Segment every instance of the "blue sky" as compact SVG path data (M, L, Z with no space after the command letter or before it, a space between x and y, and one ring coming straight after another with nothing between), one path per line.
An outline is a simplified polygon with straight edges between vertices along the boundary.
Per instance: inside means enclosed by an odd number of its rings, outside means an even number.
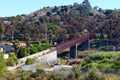
M0 17L11 16L15 16L19 14L28 14L35 11L40 9L44 7L50 6L54 6L57 5L55 6L64 5L73 4L75 2L80 3L84 0L1 0L0 3ZM108 0L110 1L106 0L90 0L91 5L94 6L99 6L100 8L107 9L112 9L117 8L115 9L120 9L120 4L119 6L120 0Z

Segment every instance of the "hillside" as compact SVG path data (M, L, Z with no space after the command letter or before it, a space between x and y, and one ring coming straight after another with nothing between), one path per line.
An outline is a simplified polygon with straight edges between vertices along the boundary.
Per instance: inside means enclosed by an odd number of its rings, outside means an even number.
M105 39L105 35L107 35L107 39L109 39L111 43L116 43L116 44L120 43L120 32L119 34L120 28L120 20L119 15L120 17L120 11L118 10L103 10L100 8L96 10L92 8L88 0L84 0L83 3L79 4L80 3L75 3L72 5L59 6L51 7L46 7L42 9L36 11L29 14L18 15L18 16L0 18L0 25L3 26L4 30L2 32L2 30L0 31L1 37L2 38L6 40L10 40L14 38L15 39L24 40L27 38L31 38L32 40L43 41L47 39L48 41L53 43L56 42L60 43L59 42L72 38L76 36L80 36L86 28L89 32L94 32L98 34L97 37L100 39Z

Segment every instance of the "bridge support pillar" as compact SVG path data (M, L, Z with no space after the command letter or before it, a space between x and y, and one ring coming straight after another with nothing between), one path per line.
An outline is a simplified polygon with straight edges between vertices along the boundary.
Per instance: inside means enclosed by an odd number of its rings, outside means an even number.
M87 41L82 44L83 48L83 50L90 50L90 40Z
M87 43L86 47L88 47L85 49L90 50L90 40L88 40Z
M70 48L70 58L74 59L77 58L77 45L76 45Z

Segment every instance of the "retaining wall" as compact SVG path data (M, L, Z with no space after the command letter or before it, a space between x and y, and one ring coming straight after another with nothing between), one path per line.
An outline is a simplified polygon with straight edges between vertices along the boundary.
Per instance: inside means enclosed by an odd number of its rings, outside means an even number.
M35 58L40 57L44 55L49 54L50 50L51 49L46 49L48 50L45 50L41 52L36 53L32 55L22 58L18 60L18 64L25 64L25 62L27 59L28 58Z

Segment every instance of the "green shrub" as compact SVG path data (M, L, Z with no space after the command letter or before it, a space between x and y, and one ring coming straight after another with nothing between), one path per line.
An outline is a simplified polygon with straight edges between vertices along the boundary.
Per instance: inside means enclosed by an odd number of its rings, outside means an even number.
M8 58L6 61L7 66L13 66L17 63L11 58Z
M115 61L111 66L111 70L112 68L114 73L119 73L120 69L120 61Z
M15 54L16 53L12 53L8 55L10 56L9 57L13 58L14 61L17 61L18 59Z
M30 50L30 54L33 54L38 52L38 51L37 47L33 46L31 46L29 50Z
M98 64L97 67L101 72L108 73L112 71L110 67L110 65L106 65L105 63L100 63L102 64Z
M45 74L45 71L41 69L37 69L36 72L33 73L29 76L35 78L39 76L40 75Z
M88 63L93 63L93 60L87 57L86 59L85 57L85 62Z
M28 77L33 73L31 71L27 71L21 70L15 73L18 74L20 79L21 80L33 80L31 79L25 79Z
M25 47L20 47L17 55L18 58L21 58L29 55L29 52L27 52L27 48Z
M87 57L91 58L90 59L95 61L104 59L104 56L100 56L99 54L93 54Z
M90 69L95 69L96 67L97 66L93 63L87 63L83 66L81 66L82 71L83 70L87 70L88 71Z
M91 80L99 80L99 76L98 71L97 71L93 69L94 70L90 70L88 74L88 79Z
M110 59L106 58L105 58L101 60L100 63L109 63Z
M16 65L18 59L17 58L15 54L14 53L10 53L12 54L9 54L9 57L6 61L7 66L12 66Z
M80 75L80 66L75 66L73 69L73 71L75 75L76 78L78 79Z
M0 77L2 73L3 74L4 71L6 67L5 59L3 57L3 53L0 53Z
M29 50L30 50L30 54L33 54L44 50L49 49L52 45L48 43L44 43L42 45L36 44L35 44L32 46L31 46Z
M28 65L33 64L35 60L36 59L31 58L27 58L26 63L25 61L26 65Z
M42 46L43 50L45 50L51 47L53 45L48 43L43 43Z

